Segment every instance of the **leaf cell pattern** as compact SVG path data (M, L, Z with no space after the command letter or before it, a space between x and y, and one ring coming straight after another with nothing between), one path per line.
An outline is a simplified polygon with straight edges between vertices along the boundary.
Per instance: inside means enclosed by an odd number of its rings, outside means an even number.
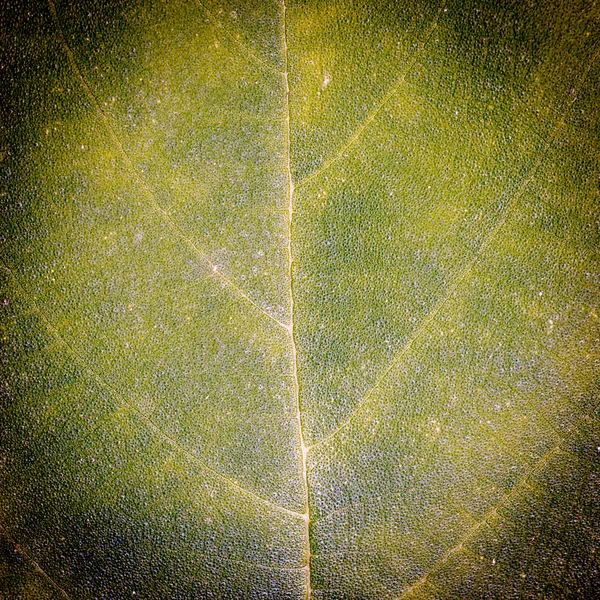
M599 585L600 469L600 253L599 8L587 2L397 2L393 0L199 0L105 3L101 7L87 0L3 1L0 101L0 299L2 344L0 477L1 596L8 598L267 598L296 600L490 598L590 598Z

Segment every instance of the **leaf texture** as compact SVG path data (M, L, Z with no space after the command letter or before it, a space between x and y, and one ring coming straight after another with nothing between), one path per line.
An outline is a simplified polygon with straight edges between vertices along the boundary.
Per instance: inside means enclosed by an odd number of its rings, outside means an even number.
M397 2L393 0L198 0L96 3L87 0L1 1L0 108L0 300L2 349L0 403L0 596L8 598L262 598L306 600L424 600L466 598L592 598L600 585L600 316L600 9L587 2Z

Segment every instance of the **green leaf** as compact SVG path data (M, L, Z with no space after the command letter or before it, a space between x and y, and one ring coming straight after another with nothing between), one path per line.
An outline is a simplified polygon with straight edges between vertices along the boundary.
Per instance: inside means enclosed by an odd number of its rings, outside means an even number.
M600 107L599 8L587 2L395 2L391 0L214 0L92 2L88 0L5 0L0 11L0 286L1 336L0 455L0 596L7 598L311 599L591 598L600 585Z

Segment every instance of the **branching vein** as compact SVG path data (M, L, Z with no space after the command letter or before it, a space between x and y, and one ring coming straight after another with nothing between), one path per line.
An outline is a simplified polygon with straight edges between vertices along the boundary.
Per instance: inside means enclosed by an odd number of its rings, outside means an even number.
M272 73L275 73L279 75L285 75L279 69L259 57L243 42L226 28L200 0L195 0L197 4L201 7L210 21L218 30L222 30L229 39L234 42L235 45L244 52L251 62L255 63L260 67Z
M558 443L541 457L514 487L471 528L462 537L459 543L450 549L423 575L416 581L403 591L397 599L398 600L406 596L409 592L422 585L427 581L428 577L448 561L450 557L463 548L464 545L474 538L478 531L495 516L499 515L498 511L506 506L524 489L528 486L529 482L534 476L542 471L552 457L561 451L561 448L572 435L577 432L582 423L590 418L600 407L600 402L597 402L593 408L580 417L566 432Z
M288 326L280 321L263 308L231 279L222 273L218 266L211 261L207 254L194 243L182 230L158 201L155 193L139 172L123 145L107 113L104 111L78 65L73 52L66 39L59 19L54 0L48 0L51 12L62 44L68 57L69 62L81 84L104 123L110 135L122 156L127 166L146 193L152 204L158 213L175 235L181 239L202 261L208 265L212 273L222 281L240 297L250 304L264 315L281 327L287 330Z
M430 325L466 279L481 258L485 250L496 237L516 203L532 180L536 171L541 163L541 158L538 158L528 176L523 182L504 210L493 229L486 236L476 253L448 287L446 292L435 305L407 342L382 372L373 385L346 419L336 428L322 439L317 441L311 448L318 446L332 439L348 426L362 410L376 391L384 384L389 376L403 360ZM552 140L557 136L558 128L553 135ZM546 147L550 145L551 141L548 141Z
M70 344L64 338L53 324L47 318L44 313L28 295L22 284L18 281L12 270L4 265L0 265L1 269L5 270L13 279L23 295L43 322L49 332L67 351L96 383L100 387L124 406L137 414L143 422L163 440L214 476L237 491L276 511L285 513L296 518L304 518L304 514L288 509L260 496L251 490L241 485L235 480L211 467L196 454L166 433L149 417L138 407L124 398L113 386L108 383L93 370L88 365L84 357Z
M38 562L33 559L30 555L8 532L4 526L0 525L0 531L13 545L18 553L25 558L28 562L32 564L36 572L38 572L43 578L47 580L50 585L61 595L68 600L71 600L70 597L64 589L40 566Z
M304 570L307 567L289 567L263 564L254 562L236 559L229 556L202 555L195 552L195 557L204 556L206 559L206 564L222 564L224 563L245 566L254 569L259 569L280 572L296 572ZM71 599L63 588L58 585L23 548L12 537L4 526L0 525L0 534L3 534L14 546L17 552L20 554L34 566L35 570L48 580L50 584L66 598Z

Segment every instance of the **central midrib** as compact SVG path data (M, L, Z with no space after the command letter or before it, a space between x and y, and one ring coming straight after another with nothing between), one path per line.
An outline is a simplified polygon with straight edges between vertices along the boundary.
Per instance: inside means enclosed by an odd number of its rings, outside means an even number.
M287 184L288 216L288 242L287 246L290 313L290 321L287 327L290 338L294 392L296 403L296 415L301 458L301 468L304 491L305 550L305 570L306 600L310 600L311 596L310 549L310 522L309 489L307 466L307 455L309 447L305 444L300 403L297 356L295 336L295 318L293 284L293 256L292 241L293 205L294 186L291 168L290 117L290 96L287 39L286 8L285 0L282 0L282 47L284 59L285 109L285 165Z

